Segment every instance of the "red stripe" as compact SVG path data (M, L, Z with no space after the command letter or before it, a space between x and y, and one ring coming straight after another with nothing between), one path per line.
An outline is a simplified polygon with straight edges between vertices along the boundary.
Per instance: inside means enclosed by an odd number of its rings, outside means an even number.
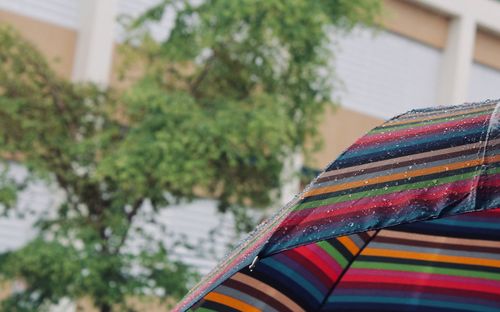
M401 274L388 274L393 272L382 270L373 270L357 269L355 270L349 270L344 276L342 280L361 283L365 282L369 283L413 285L416 286L431 286L441 288L468 290L487 292L488 293L500 294L500 282L494 282L491 280L487 280L476 278L452 277L454 276L444 275L423 273L407 272L397 271ZM369 271L378 271L376 275Z
M489 219L494 218L500 218L500 209L498 208L493 208L495 209L491 209L482 211L474 212L474 217L480 217Z
M370 197L365 197L360 199L328 205L310 208L293 212L281 223L279 229L283 230L285 228L291 227L303 223L308 223L319 220L329 218L352 215L361 211L365 214L371 214L375 211L389 208L394 209L398 206L405 204L412 200L427 201L427 207L435 205L438 201L453 197L461 196L465 193L470 192L471 185L474 180L463 180L434 187L400 192ZM490 176L491 179L481 181L481 186L486 187L496 187L500 186L500 175Z
M362 268L351 268L346 275L361 276L385 276L404 279L416 279L425 280L431 277L435 280L440 280L452 282L468 281L469 282L486 286L500 288L500 281L486 278L470 277L457 276L432 272L418 272L399 270L370 269Z
M442 185L432 188L404 191L371 197L367 197L356 200L323 206L308 209L291 213L282 223L279 227L279 229L287 227L296 226L301 223L316 221L323 219L339 218L339 217L362 211L367 214L370 214L372 209L380 209L383 207L402 208L412 200L417 199L424 201L434 201L428 204L431 208L437 201L445 199L444 195L448 194L465 193L470 192L471 179Z
M343 269L340 264L336 262L334 258L333 258L325 251L321 248L315 244L311 244L302 247L296 248L297 252L310 259L314 259L316 265L324 272L326 273L331 280L336 280L339 275Z
M380 142L388 142L413 137L417 135L427 135L434 134L441 131L450 129L457 130L457 127L464 128L469 128L479 124L483 123L490 118L490 114L483 115L472 118L431 125L414 128L405 129L398 131L388 132L381 134L368 135L361 138L354 143L349 149L355 149L368 146L369 145Z
M293 261L300 264L304 269L304 270L313 275L327 288L330 286L335 277L332 278L331 273L328 274L320 269L320 267L314 262L314 258L308 258L299 253L293 249L280 255L290 258Z

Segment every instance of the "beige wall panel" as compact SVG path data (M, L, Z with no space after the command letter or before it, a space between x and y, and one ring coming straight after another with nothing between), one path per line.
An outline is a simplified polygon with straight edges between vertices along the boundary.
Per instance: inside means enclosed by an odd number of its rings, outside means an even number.
M132 298L127 300L129 307L133 308L137 311L160 312L165 311L169 311L176 304L177 300L167 299L163 301L157 298L144 298ZM77 304L77 312L99 312L93 305L92 301L88 298L78 300Z
M405 0L383 0L383 12L382 25L388 30L393 32L410 38L440 49L445 47L448 32L449 18L443 15L411 3Z
M320 135L323 139L323 146L321 150L313 155L306 165L316 169L322 169L359 138L376 126L380 125L384 120L341 107L337 109L329 108L325 111L325 115L318 130Z
M76 31L34 19L9 12L0 10L0 23L7 23L11 25L27 39L31 42L46 56L56 72L66 78L71 78L77 37Z
M11 286L9 283L5 282L0 282L0 302L8 297L11 293Z
M500 35L496 34L483 30L479 29L476 35L475 47L474 54L474 60L481 64L489 66L500 70Z
M113 49L112 62L112 66L110 74L110 85L115 88L121 90L125 90L133 85L137 80L141 78L144 73L144 64L142 64L136 60L134 60L134 63L129 65L124 63L127 57L121 50L121 46L119 44L115 44Z

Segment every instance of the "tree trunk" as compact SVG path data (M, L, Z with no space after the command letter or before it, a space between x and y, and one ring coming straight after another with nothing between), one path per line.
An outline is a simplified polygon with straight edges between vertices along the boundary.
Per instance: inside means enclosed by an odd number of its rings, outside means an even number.
M101 312L112 312L112 308L111 305L104 303L100 305L99 310Z

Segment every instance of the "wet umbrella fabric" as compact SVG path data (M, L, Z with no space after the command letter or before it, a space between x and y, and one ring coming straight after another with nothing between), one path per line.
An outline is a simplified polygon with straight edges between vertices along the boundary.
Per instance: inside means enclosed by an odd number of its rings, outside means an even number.
M500 146L500 103L490 101L485 103L415 110L396 117L379 126L357 141L323 171L300 195L261 225L191 291L174 310L215 311L419 311L500 311Z

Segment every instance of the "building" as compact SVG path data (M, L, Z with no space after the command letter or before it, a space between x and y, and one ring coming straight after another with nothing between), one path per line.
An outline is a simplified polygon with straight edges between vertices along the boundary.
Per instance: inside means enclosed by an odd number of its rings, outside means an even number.
M290 164L290 172L305 167L318 171L361 135L384 120L411 109L431 105L454 104L500 97L500 2L492 0L384 0L383 28L377 31L356 30L353 36L343 37L332 34L335 42L337 74L345 86L334 94L341 104L339 109L329 109L319 127L325 142L325 148L305 164L299 156ZM54 68L60 75L78 81L88 80L113 85L117 81L113 71L119 61L114 49L124 36L116 21L116 17L122 14L138 15L158 0L15 0L0 0L0 22L11 24L30 40L51 60ZM203 273L207 272L225 252L224 244L236 238L231 218L227 216L221 219L215 217L216 210L214 201L207 199L165 210L161 217L174 235L185 235L192 244L202 244L212 229L218 228L221 232L213 234L217 246L212 258L203 258L192 251L179 249L178 256L197 267ZM19 247L33 235L32 218L21 220L13 217L0 219L0 251ZM45 185L33 185L23 195L19 204L28 206L35 202L42 207L51 205ZM168 34L169 14L153 31L160 38ZM283 203L299 190L298 181L292 181L284 190ZM14 174L23 174L19 166Z
M500 98L500 2L491 0L482 1L470 0L388 0L383 2L385 11L382 30L374 34L363 32L340 39L339 50L336 60L338 75L345 83L345 91L341 96L341 108L334 114L329 114L321 129L326 143L325 149L318 157L313 166L320 168L354 141L358 137L381 121L411 109L434 105L456 104L473 101Z

